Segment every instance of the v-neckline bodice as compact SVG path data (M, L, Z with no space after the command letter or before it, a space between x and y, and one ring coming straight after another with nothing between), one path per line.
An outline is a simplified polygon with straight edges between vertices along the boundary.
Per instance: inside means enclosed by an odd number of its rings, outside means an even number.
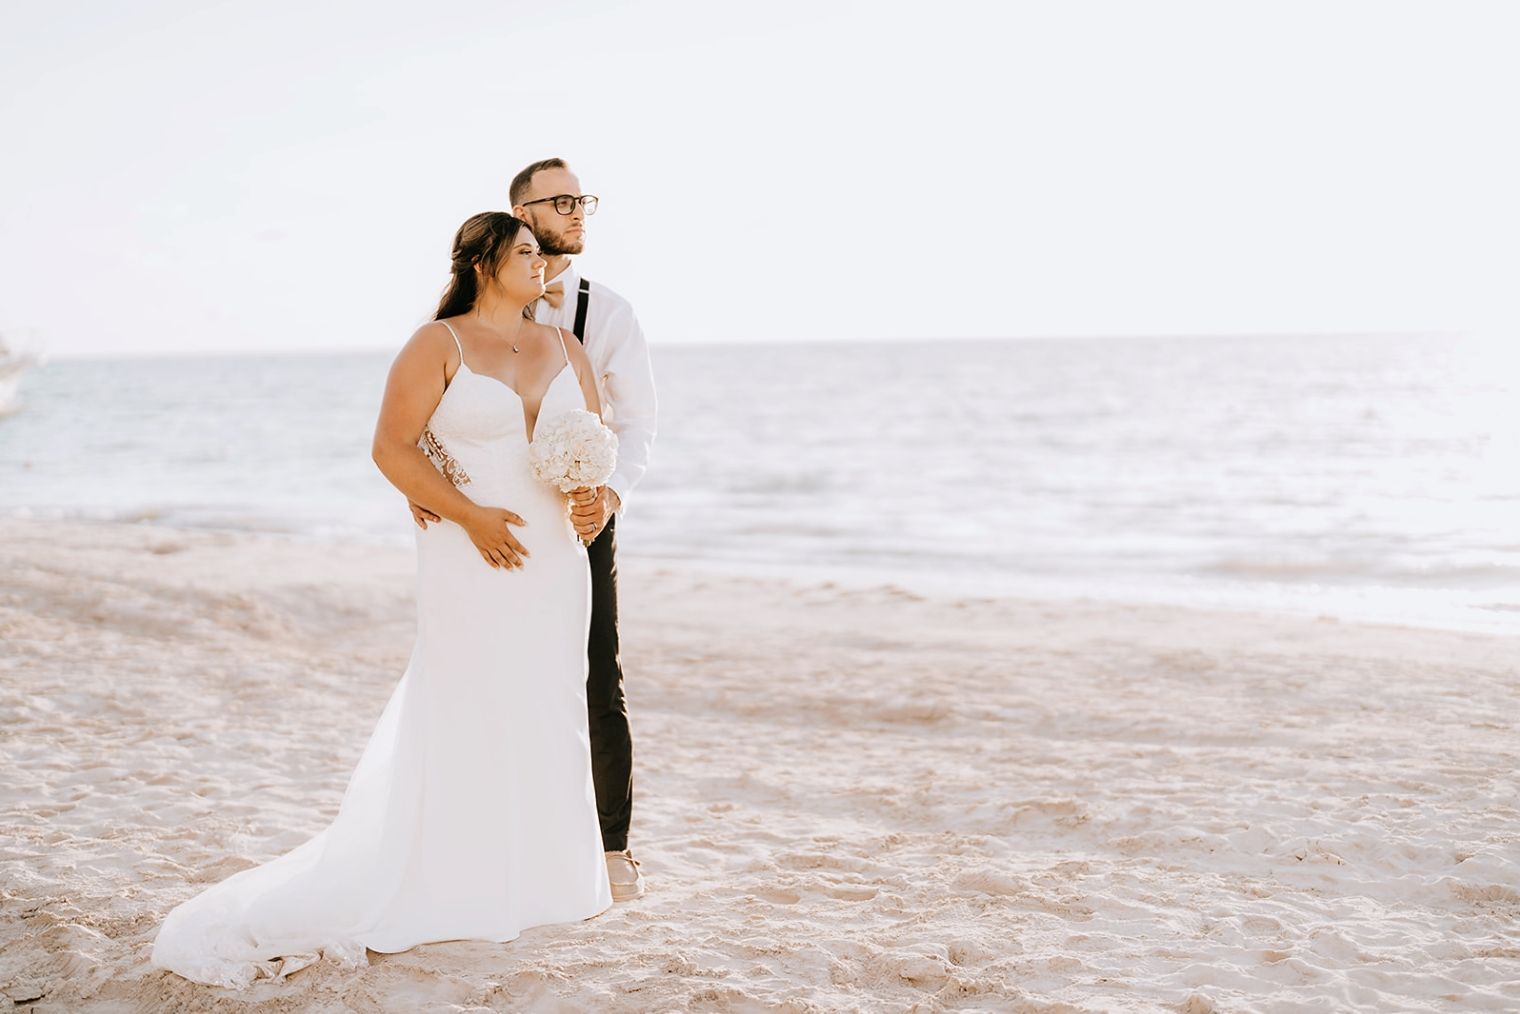
M472 370L461 357L460 365L453 379L456 380L461 370L514 394L522 408L525 434L530 445L536 430L536 425L544 403L553 387L570 366L568 361L563 364L550 379L547 385L539 396L530 421L527 411L528 401L514 388L501 379Z

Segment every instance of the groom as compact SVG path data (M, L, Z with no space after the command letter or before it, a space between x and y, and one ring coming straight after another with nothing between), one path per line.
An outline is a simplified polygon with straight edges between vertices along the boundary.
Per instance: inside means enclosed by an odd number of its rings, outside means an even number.
M581 277L570 258L584 249L585 218L596 211L596 197L582 194L578 179L562 159L552 158L530 164L513 178L509 192L513 214L528 223L546 260L546 293L534 306L534 320L572 330L584 346L596 373L605 423L617 434L619 442L616 470L606 484L572 507L572 519L582 538L595 538L588 550L592 584L587 693L592 770L612 896L617 901L631 900L644 893L644 880L627 846L632 803L632 748L619 655L615 526L629 495L646 470L656 429L657 404L646 340L628 301L604 286ZM419 524L439 519L413 504L413 513Z

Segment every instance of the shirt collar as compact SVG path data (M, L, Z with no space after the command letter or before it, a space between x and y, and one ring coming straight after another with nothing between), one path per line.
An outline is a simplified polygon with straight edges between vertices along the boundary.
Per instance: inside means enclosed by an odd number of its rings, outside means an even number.
M579 277L573 258L565 269L552 279L546 279L546 285L562 284L567 295L576 291L579 281Z

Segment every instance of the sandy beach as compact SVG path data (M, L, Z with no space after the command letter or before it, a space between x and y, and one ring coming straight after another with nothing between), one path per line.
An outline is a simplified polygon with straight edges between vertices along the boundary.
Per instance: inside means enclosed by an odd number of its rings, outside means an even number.
M582 924L536 928L510 944L448 942L372 958L365 971L319 964L240 993L203 988L149 967L148 951L161 916L202 886L294 847L326 824L412 643L411 553L403 550L141 526L0 522L0 763L0 1007L42 1011L583 1011L1506 1011L1520 1008L1520 639L1174 608L921 597L889 586L864 589L704 575L637 562L622 567L624 658L637 752L633 845L649 880L649 895Z

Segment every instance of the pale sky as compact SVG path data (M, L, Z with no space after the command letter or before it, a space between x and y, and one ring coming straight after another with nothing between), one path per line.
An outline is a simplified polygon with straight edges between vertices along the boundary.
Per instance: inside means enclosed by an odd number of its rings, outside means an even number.
M651 342L1489 329L1520 323L1520 151L1516 144L1520 13L1512 2L1052 0L1048 2L822 2L352 3L179 1L0 5L0 330L58 355L396 347L431 312L444 282L451 234L473 212L508 208L507 181L526 162L565 156L603 207L590 226L583 271L632 299Z

